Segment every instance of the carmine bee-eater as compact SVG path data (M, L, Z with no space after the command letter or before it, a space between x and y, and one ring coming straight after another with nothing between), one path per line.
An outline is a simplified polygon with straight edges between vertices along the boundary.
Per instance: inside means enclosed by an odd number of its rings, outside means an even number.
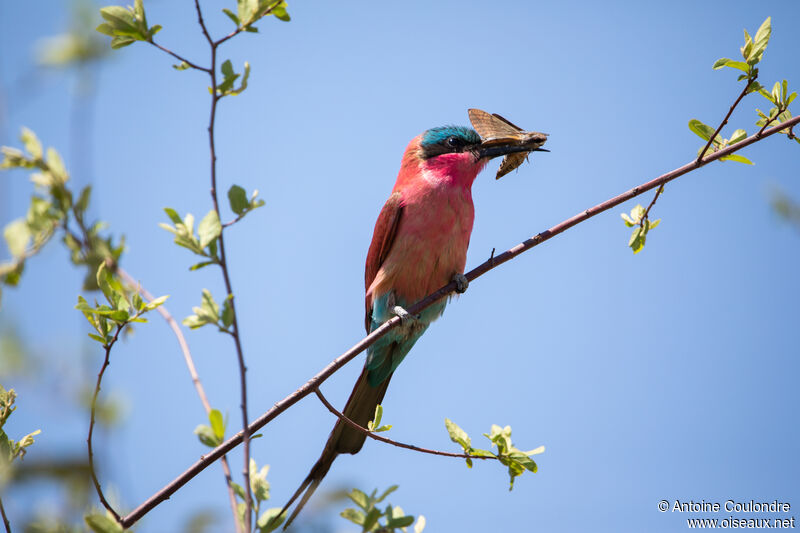
M380 212L366 259L365 284L365 328L370 332L395 315L400 315L402 323L369 347L366 362L343 411L345 416L364 428L372 419L377 405L382 402L393 373L432 321L443 313L447 301L442 300L429 307L417 317L410 317L405 309L451 281L457 282L457 292L464 292L469 284L463 274L474 216L471 188L474 180L490 159L502 155L540 151L546 135L522 146L518 137L484 143L475 131L466 127L446 126L428 130L411 141L404 153L399 174L391 194ZM286 505L285 510L305 491L285 527L295 518L316 489L339 454L356 454L361 448L367 436L338 419L329 437L322 454L304 481Z

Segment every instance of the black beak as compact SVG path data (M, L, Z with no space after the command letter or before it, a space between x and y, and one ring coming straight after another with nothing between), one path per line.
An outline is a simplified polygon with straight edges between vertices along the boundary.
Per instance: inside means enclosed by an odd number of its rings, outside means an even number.
M496 157L507 155L513 153L538 151L543 152L550 152L546 149L537 147L531 147L531 145L522 145L515 141L513 144L504 144L480 145L475 150L478 158L485 158L492 159Z

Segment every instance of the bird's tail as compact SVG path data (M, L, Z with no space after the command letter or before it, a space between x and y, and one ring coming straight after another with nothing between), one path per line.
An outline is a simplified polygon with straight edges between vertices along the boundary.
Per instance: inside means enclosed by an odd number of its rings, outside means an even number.
M284 507L281 516L302 493L302 497L284 526L285 530L297 516L319 485L338 455L346 453L353 454L357 453L363 445L366 435L350 426L340 418L333 429L321 455L303 482ZM365 367L356 383L343 412L345 416L362 427L366 427L369 421L373 419L375 407L382 402L390 380L391 374L376 387L370 386L368 378L368 369Z

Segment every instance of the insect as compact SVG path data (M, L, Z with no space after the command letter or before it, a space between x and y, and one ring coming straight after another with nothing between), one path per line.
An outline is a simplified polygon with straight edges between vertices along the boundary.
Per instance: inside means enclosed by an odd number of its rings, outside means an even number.
M517 168L525 162L532 151L548 151L540 147L546 142L548 134L524 130L497 114L491 114L475 108L468 110L470 120L473 126L483 140L482 144L487 147L494 144L507 143L509 139L515 140L520 147L531 148L528 150L524 150L506 155L499 168L496 177L498 179Z

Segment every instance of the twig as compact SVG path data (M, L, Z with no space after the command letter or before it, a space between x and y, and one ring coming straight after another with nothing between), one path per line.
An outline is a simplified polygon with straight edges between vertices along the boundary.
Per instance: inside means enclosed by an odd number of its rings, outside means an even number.
M98 374L97 380L91 404L90 415L90 422L87 439L88 455L88 460L90 475L96 491L102 504L113 516L118 522L122 522L120 516L112 507L105 498L96 474L94 465L92 440L98 395L99 395L102 378L106 369L110 363L110 352L124 326L119 324L112 339L105 346L105 355L103 364Z
M761 137L752 136L740 142L715 152L700 161L694 161L590 208L532 237L473 269L465 275L470 282L491 270L578 224L687 173L776 133L800 123L800 115L765 131ZM334 373L394 328L400 323L400 317L394 317L384 323L328 365L291 394L278 402L269 410L253 421L247 429L250 434L257 431L306 396L310 394ZM128 528L159 504L164 501L215 461L241 443L243 439L241 431L206 455L136 508L121 521L123 527ZM456 290L456 282L450 282L407 309L410 314L415 315Z
M320 400L328 410L349 425L372 439L399 447L415 451L434 455L459 458L492 459L493 457L465 454L446 452L424 448L395 441L381 436L361 426L347 417L332 406L317 387L314 391Z
M168 324L177 339L190 375L198 396L207 414L211 412L212 408L207 398L205 391L195 367L188 343L178 323L163 304L155 309ZM220 460L226 483L230 503L237 529L240 530L238 518L237 505L235 494L232 484L231 470L226 456L222 456ZM140 292L148 302L154 301L154 296L137 282L129 273L120 267L117 267L117 272L125 281L129 285L138 287Z
M757 78L755 75L752 79L749 79L747 84L733 104L730 108L727 114L714 133L709 139L707 143L695 161L700 162L715 139L722 129L727 123L732 113L741 100L747 93L750 86Z
M760 136L766 128L780 116L785 110L780 106L779 106L776 113L773 117L768 119L762 127L757 133L756 135ZM790 129L790 134L792 134L791 127Z
M644 221L649 219L649 213L652 208L656 203L659 197L664 191L664 184L661 184L658 189L652 200L646 209L643 215L640 220L639 225L643 227L644 225Z
M180 61L187 64L191 68L205 72L210 74L210 69L205 67L200 66L188 60L177 54L171 50L157 43L152 39L147 41L154 46L165 52Z
M2 517L5 528L6 533L11 533L11 527L3 506L2 500L0 497L0 515L2 515Z

